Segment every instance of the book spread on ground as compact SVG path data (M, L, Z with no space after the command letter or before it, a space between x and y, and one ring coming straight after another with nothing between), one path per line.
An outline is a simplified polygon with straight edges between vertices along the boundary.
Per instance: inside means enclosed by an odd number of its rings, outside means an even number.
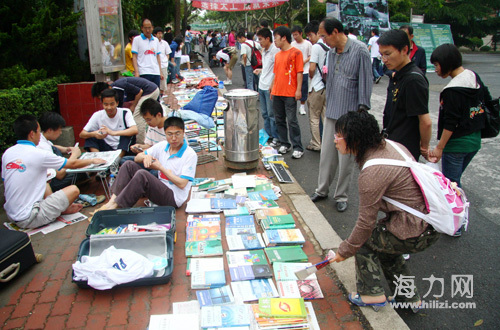
M276 285L281 298L302 298L306 300L317 299L325 298L322 292L318 281L312 279L310 280L284 281L277 281Z
M229 235L250 234L255 234L256 232L253 215L246 215L243 216L226 217L225 235Z
M237 266L229 266L229 270L232 281L244 281L248 280L268 278L272 278L272 273L271 268L267 265L239 265Z
M237 189L240 188L245 188L254 187L256 186L255 177L254 175L233 175L232 178L232 182L233 188Z
M285 229L267 230L263 233L263 237L264 241L269 248L269 246L286 245L297 244L301 244L305 243L305 239L299 229L295 228L296 229Z
M186 226L188 227L205 226L214 226L219 225L220 227L220 215L214 214L201 214L199 215L189 215L187 218Z
M211 204L211 200L213 199L195 199L191 198L187 203L185 212L188 213L219 213L223 211L220 209L212 209Z
M214 209L222 209L220 210L229 209L236 209L237 207L236 201L232 199L228 199L212 198L211 200L210 198L211 204L211 208Z
M263 230L276 229L290 229L295 228L296 225L292 215L291 214L287 214L285 215L267 216L266 218L261 220L261 226Z
M159 315L151 315L148 330L175 330L179 329L188 330L199 330L200 326L200 318L198 315L190 314L163 314Z
M228 217L239 216L248 215L250 214L247 207L238 205L236 209L227 209L223 211L225 216ZM238 204L238 201L237 202Z
M263 249L265 246L263 240L260 233L250 234L228 235L226 237L228 247L230 251L246 250Z
M236 302L243 302L256 301L260 298L267 297L278 297L279 294L274 283L271 279L255 279L255 280L231 282L231 286L234 296Z
M191 301L177 302L172 303L172 313L175 314L199 314L200 312L200 306L198 301L196 300L189 300Z
M191 261L189 266L190 270L191 278L191 289L202 289L209 288L220 287L226 284L224 267L223 258L195 258Z
M250 326L250 314L247 306L243 304L232 304L234 305L216 306L210 306L202 307L201 310L200 322L202 328L238 327L241 326Z
M301 246L295 245L296 246L281 246L277 247L265 248L264 250L268 258L270 263L279 262L307 262L308 258L306 254L302 250Z
M307 313L305 307L304 300L301 298L259 298L259 309L262 314L264 314L260 316L278 317L307 318Z
M226 252L226 256L227 262L229 267L233 267L241 265L268 265L268 263L263 250L252 250L250 251L230 251Z
M220 240L221 238L221 228L219 224L208 226L190 226L186 228L186 241L189 242L197 241Z
M284 215L288 214L288 213L285 209L281 208L276 208L260 209L255 211L255 216L258 222L259 220L259 222L263 219L267 218L267 216Z
M198 257L217 256L221 256L223 253L222 245L220 240L210 240L206 241L185 242L185 249L186 257Z
M273 190L263 190L265 191L260 191L248 192L248 198L253 201L275 200L279 199L278 198Z
M199 307L209 306L216 305L221 305L234 303L234 298L229 285L228 285L217 288L214 288L206 290L200 290L196 292L197 300L198 298Z

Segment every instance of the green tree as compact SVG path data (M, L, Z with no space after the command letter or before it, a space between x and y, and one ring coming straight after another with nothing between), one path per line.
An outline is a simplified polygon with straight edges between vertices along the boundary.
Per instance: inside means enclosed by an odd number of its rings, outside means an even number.
M125 35L132 29L140 29L143 18L149 18L155 26L159 26L163 27L174 19L175 15L176 0L122 0L122 11L124 30Z

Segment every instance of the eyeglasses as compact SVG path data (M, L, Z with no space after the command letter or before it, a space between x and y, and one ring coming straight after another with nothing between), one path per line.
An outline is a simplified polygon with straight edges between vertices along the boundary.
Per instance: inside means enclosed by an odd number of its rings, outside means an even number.
M183 132L179 131L175 133L166 133L166 136L169 138L171 138L175 136L177 138L181 136L182 136Z
M339 136L338 134L334 134L334 141L343 140L344 138Z
M381 58L382 60L386 60L393 54L391 53L387 54L381 54Z

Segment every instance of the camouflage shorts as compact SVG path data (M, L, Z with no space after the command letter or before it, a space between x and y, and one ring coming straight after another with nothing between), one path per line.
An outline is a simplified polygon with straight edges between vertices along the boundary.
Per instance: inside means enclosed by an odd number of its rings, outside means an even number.
M392 294L396 287L394 283L395 277L400 275L411 276L402 254L419 252L424 250L436 242L441 235L430 226L424 233L417 237L404 240L399 239L386 229L384 225L377 225L370 238L357 252L355 256L356 266L357 287L358 293L364 295L375 296L384 294L382 283L383 275L387 280ZM415 295L409 299L402 299L409 301L417 301L421 298L415 288Z

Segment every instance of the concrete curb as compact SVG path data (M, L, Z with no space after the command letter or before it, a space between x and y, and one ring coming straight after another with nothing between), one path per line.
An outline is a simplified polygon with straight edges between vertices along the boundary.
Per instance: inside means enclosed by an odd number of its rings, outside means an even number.
M302 220L304 225L305 229L311 232L315 241L317 241L312 244L322 250L317 252L322 256L324 251L331 249L337 249L342 241L338 234L336 233L326 219L295 179L289 171L289 173L295 183L285 184L280 184L283 193L287 195L293 204L296 211ZM410 329L393 308L387 306L376 312L370 308L360 308L360 310L370 324L373 329ZM354 258L350 258L343 262L329 265L336 273L340 281L348 292L356 292L356 279Z

